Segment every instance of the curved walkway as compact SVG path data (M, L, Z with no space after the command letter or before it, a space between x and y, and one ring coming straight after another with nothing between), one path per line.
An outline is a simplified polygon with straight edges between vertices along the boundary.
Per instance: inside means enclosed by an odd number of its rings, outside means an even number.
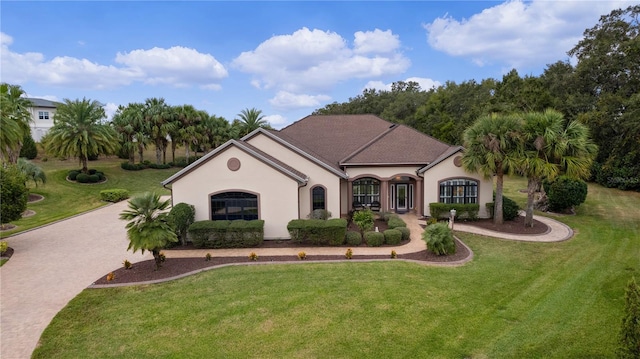
M510 240L537 242L556 242L568 240L574 235L573 230L568 226L554 219L546 217L534 215L533 218L547 225L549 229L546 233L542 234L524 235L510 234L493 231L462 223L454 223L454 227L455 231L467 232L470 233L498 238Z
M43 331L53 318L68 302L102 275L121 266L123 260L127 259L133 263L153 258L148 252L144 255L127 251L128 242L123 221L119 220L119 213L127 207L127 202L120 202L71 218L7 238L15 252L10 261L0 268L0 358L7 359L30 358ZM399 254L416 252L426 249L425 243L421 240L422 224L415 216L402 215L413 235L410 243L394 248L358 248L356 253L388 255L392 249ZM535 217L551 226L551 231L545 235L509 238L517 240L531 240L547 242L569 239L572 232L568 227L557 221L543 217ZM344 248L312 247L308 248L258 248L254 250L258 255L296 255L300 250L310 254L344 254ZM169 258L203 256L206 250L185 250L166 252ZM246 256L247 249L216 250L217 255ZM502 237L507 236L496 232L485 231L479 234ZM473 231L460 224L455 224L455 231Z

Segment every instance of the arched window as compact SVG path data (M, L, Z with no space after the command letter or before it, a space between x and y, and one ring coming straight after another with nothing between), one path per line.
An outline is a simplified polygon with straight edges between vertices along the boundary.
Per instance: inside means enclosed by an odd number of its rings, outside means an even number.
M372 178L364 178L353 181L353 203L359 202L358 203L363 206L370 206L374 202L380 203L380 181L376 179Z
M325 188L324 188L320 186L316 186L311 189L312 198L312 210L321 209L326 209L326 193Z
M455 203L459 204L478 203L478 181L460 178L458 179L453 179L441 182L439 188L439 202L444 203Z
M227 192L223 193L219 193L211 196L211 220L237 220L241 219L248 220L253 220L258 219L258 200L257 195L244 192Z

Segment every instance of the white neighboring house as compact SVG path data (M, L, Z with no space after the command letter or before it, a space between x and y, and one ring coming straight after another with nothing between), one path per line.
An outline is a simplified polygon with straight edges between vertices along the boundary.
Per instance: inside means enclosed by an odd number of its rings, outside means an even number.
M31 101L32 105L29 109L31 115L32 123L30 123L31 131L34 142L41 142L42 137L47 134L50 128L53 127L53 118L60 103L44 99L34 98L27 98L27 100Z

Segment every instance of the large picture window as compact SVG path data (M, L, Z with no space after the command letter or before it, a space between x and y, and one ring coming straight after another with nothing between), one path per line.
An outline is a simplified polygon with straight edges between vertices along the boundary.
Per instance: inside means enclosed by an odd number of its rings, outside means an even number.
M211 220L253 220L258 219L258 200L257 195L244 192L227 192L216 194L211 196Z
M326 193L324 188L320 186L316 186L312 188L312 210L321 209L323 210L326 209L326 198L325 193Z
M451 179L440 183L439 190L439 203L454 203L459 204L478 203L478 182L473 180L465 179Z
M380 181L372 178L364 178L353 181L353 201L359 203L364 206L370 206L372 202L376 202L380 203Z

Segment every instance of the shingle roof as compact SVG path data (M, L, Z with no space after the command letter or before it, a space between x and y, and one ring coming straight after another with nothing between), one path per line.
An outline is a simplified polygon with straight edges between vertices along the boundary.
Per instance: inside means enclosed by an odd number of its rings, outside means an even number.
M44 99L36 98L25 98L33 103L33 107L38 107L57 108L60 104L60 103Z
M304 118L281 130L275 134L336 168L346 165L359 165L408 164L425 165L435 160L451 147L444 143L404 125L393 124L374 115L312 115Z

